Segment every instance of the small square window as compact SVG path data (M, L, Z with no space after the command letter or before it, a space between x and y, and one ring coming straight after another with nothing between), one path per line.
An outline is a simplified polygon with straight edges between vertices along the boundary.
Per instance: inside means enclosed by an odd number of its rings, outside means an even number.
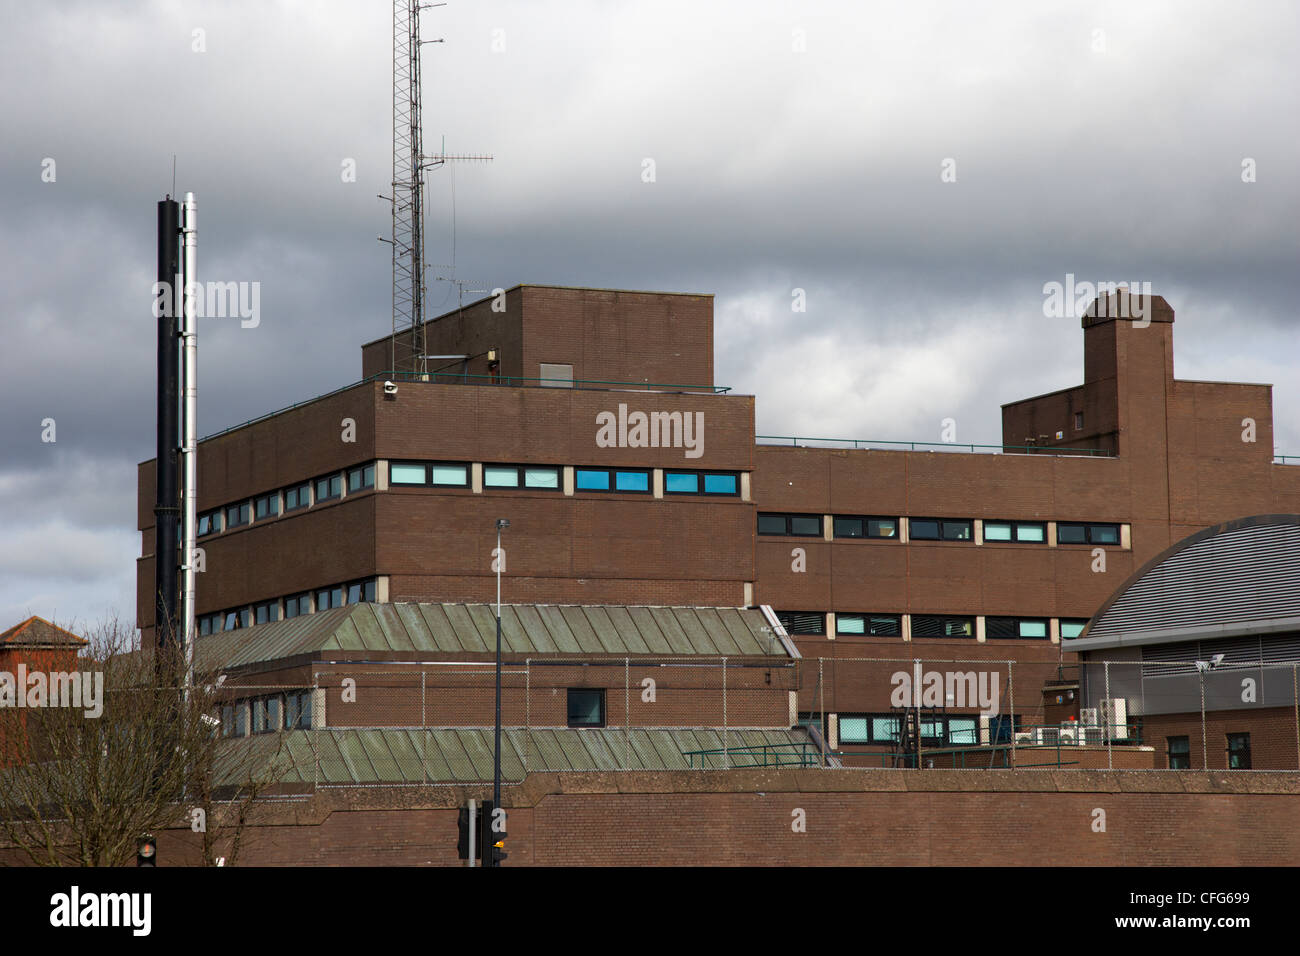
M350 469L348 473L348 491L351 493L374 487L375 466L371 464Z
M605 689L569 688L568 693L568 727L605 727Z
M311 483L304 483L285 490L285 512L311 506Z
M840 743L871 743L871 738L869 727L869 718L862 716L852 716L841 714L838 722Z
M315 483L315 499L316 503L341 497L342 493L342 477L337 475L317 479Z
M232 528L248 524L250 520L250 505L246 502L229 506L226 510L226 528Z
M257 497L255 504L255 514L258 521L279 515L280 503L279 493Z

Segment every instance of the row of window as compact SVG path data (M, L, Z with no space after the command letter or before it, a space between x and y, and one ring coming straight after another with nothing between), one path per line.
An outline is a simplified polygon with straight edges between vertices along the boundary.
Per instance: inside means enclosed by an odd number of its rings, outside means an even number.
M1251 769L1251 746L1249 733L1228 733L1226 737L1229 769ZM1169 769L1191 769L1190 736L1174 736L1167 738L1167 756Z
M899 535L900 520L896 517L835 515L832 520L833 537L838 538L867 538L896 539ZM818 537L823 535L822 516L814 514L758 513L758 531L759 535ZM909 518L909 536L910 540L974 541L974 519ZM1047 543L1047 523L1038 521L985 520L983 524L983 538L987 542ZM1120 524L1100 523L1057 522L1057 544L1087 544L1120 545Z
M902 637L902 616L898 614L880 614L835 612L835 630L837 636L861 636ZM912 614L911 619L911 636L915 638L968 638L976 636L976 618L971 616L935 615ZM1046 639L1050 637L1050 619L1031 617L986 616L985 621L985 635L987 639ZM801 611L775 611L776 615L788 634L817 636L826 634L827 615L823 612ZM1060 623L1060 636L1065 639L1079 637L1088 620L1061 618Z
M866 714L839 714L838 719L838 745L899 745L903 730L902 717L898 712ZM978 716L923 713L918 722L922 745L931 748L946 746L972 746L981 744L981 730ZM1022 726L1022 715L1001 714L989 718L987 729L988 741L993 744L1010 742L1015 730ZM819 719L801 719L800 725L815 724L821 731Z
M343 497L345 481L348 495L373 488L375 484L375 463L370 463L294 485L251 499L233 503L198 515L197 534L200 538L260 521Z
M442 462L393 462L390 466L390 484L397 486L413 486L466 488L470 486L470 465L466 463ZM574 467L574 487L577 492L611 492L648 494L652 492L652 470L636 469ZM483 469L483 486L485 490L518 488L560 491L561 487L561 466L504 465L484 464ZM664 494L737 496L740 492L738 474L733 472L713 472L666 470L664 476Z
M281 599L274 599L249 606L231 609L198 617L199 635L205 635L278 621L346 605L361 603L373 603L376 599L376 579L368 578L291 595Z
M308 689L280 694L272 694L226 704L221 707L221 725L223 737L241 737L253 734L274 733L283 730L312 729L312 691Z

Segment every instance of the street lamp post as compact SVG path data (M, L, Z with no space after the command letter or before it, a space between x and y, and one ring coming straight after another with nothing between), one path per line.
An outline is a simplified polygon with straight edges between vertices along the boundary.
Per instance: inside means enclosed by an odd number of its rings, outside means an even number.
M501 532L510 526L508 519L498 518L496 522L497 536L497 546L494 554L497 580L496 636L495 687L494 779L493 784L493 814L501 804L501 672L501 574L503 562L503 555L501 549ZM488 852L495 842L489 838L485 851L485 863L494 867L499 865L494 853ZM491 832L491 821L487 821L488 825L484 830L485 834Z

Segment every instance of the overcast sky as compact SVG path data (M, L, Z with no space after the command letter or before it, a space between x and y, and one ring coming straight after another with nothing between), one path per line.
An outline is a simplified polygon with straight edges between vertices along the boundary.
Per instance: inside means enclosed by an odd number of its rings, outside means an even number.
M1174 307L1177 377L1273 383L1277 452L1300 455L1300 349L1298 331L1300 7L1288 2L940 3L457 1L423 14L425 46L425 137L428 150L494 154L495 162L455 168L456 271L476 288L532 283L714 293L717 382L756 396L759 433L938 441L943 418L955 418L960 442L999 442L1000 403L1080 383L1083 340L1076 317L1045 317L1043 284L1066 280L1147 282ZM0 42L0 305L6 338L0 356L0 629L32 613L66 622L135 615L135 464L154 455L155 203L175 187L198 197L200 278L261 282L260 325L212 320L200 332L201 435L359 379L360 345L391 326L388 204L376 198L391 179L391 4L387 2L5 2ZM449 167L430 173L430 261L451 262L453 174ZM433 314L456 302L448 283L433 283ZM792 289L805 289L807 311L792 311ZM55 442L41 441L45 418L56 420Z

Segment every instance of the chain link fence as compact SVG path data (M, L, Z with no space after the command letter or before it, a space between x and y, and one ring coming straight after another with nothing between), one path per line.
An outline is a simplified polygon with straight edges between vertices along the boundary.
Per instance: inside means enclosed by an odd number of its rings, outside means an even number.
M501 673L501 780L516 785L530 772L704 769L797 766L846 768L1300 770L1300 664L1225 660L1046 663L980 658L806 658L784 663L742 658L547 658L504 664ZM267 751L276 731L288 731L282 751L292 763L295 781L320 787L483 784L494 779L496 671L489 663L425 663L403 667L390 663L317 666L307 686L227 686L219 718L223 737L264 737Z

